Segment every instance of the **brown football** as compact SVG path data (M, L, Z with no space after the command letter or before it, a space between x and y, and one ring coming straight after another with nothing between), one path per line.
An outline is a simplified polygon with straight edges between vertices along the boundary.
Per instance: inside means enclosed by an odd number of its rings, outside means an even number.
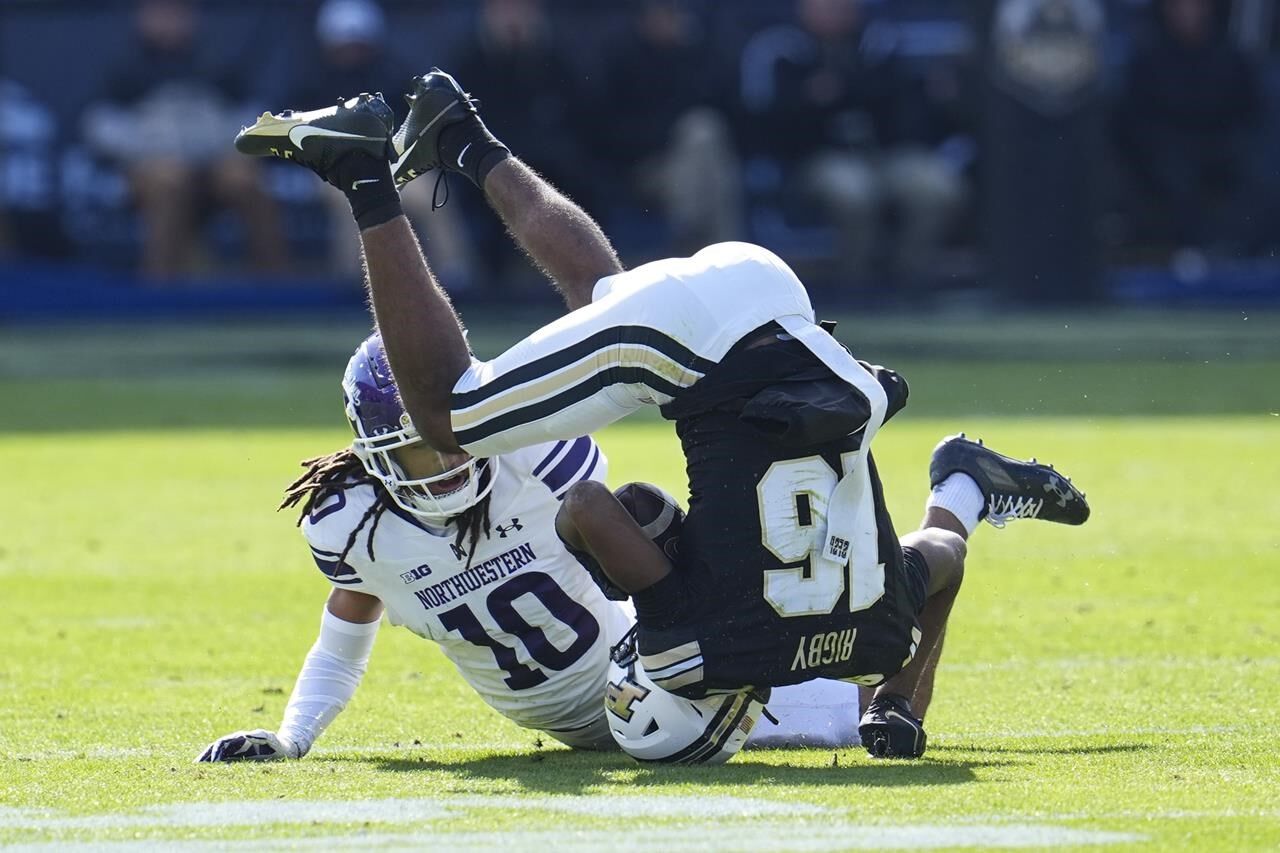
M674 560L678 552L678 541L685 514L676 499L657 486L641 482L632 482L624 485L615 490L614 494L622 505L641 527L647 536L659 546L669 558Z

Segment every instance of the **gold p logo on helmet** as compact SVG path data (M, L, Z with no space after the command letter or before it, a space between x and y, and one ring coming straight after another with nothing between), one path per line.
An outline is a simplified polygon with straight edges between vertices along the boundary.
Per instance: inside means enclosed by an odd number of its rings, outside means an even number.
M629 722L634 714L633 704L647 697L651 691L628 678L620 682L607 682L605 704L607 710L624 721Z

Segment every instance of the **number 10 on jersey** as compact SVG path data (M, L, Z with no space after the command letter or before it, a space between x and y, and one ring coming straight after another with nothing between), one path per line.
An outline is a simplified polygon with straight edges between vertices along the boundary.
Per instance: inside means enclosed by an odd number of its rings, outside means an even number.
M764 571L764 598L783 617L831 614L848 585L850 589L849 608L853 613L871 607L884 593L884 564L878 561L877 538L872 534L870 548L855 543L847 565L819 559L827 525L828 499L840 477L826 460L817 455L775 462L757 484L762 545L781 562L795 566ZM841 461L845 476L868 476L858 510L858 527L875 530L874 502L867 469L851 474L856 452L842 453Z

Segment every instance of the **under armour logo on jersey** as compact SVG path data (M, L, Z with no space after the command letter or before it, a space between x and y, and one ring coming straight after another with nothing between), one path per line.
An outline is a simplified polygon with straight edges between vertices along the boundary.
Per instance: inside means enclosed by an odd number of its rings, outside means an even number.
M1074 499L1074 496L1069 489L1064 489L1060 480L1056 477L1050 477L1050 481L1043 486L1044 491L1055 495L1059 506L1065 508L1070 501Z
M507 538L508 532L515 531L519 531L523 529L523 525L521 525L518 517L512 518L511 524L507 526L499 525L494 525L499 534L499 538Z
M450 547L456 560L463 560L467 558L467 551L461 546L455 543L451 543Z

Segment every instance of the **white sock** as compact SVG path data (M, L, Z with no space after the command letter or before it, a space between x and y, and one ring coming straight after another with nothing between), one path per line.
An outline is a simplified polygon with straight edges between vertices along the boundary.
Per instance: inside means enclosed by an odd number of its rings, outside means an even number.
M974 479L965 473L956 472L950 475L941 483L933 488L925 507L939 507L952 513L972 536L979 523L981 513L986 509L986 499Z

